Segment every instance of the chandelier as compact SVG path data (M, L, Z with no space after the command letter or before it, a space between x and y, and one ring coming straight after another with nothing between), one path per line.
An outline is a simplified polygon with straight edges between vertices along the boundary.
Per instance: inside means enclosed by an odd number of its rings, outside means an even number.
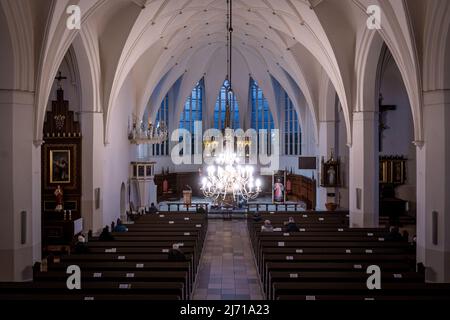
M254 169L252 166L240 164L240 159L234 151L234 137L229 135L231 125L230 102L233 98L232 79L232 35L233 31L232 22L232 0L227 0L227 68L227 78L228 82L225 107L225 122L224 129L225 133L224 146L224 151L215 157L215 165L211 165L207 167L207 174L202 180L201 189L206 197L211 199L215 202L219 202L228 205L234 205L237 201L242 200L247 201L256 198L261 191L261 181L253 177ZM237 142L238 147L251 145L250 139L246 138ZM204 146L217 147L219 142L212 139L206 142Z
M164 121L158 122L156 126L149 121L146 127L142 121L139 127L136 122L138 121L134 120L132 126L128 128L128 138L130 143L138 145L143 144L159 144L167 140L168 136L168 129Z
M214 201L230 204L234 203L240 199L247 201L256 198L261 191L261 183L260 179L255 179L253 175L254 171L253 167L248 165L244 166L239 164L239 159L235 153L224 152L218 155L215 160L216 164L208 166L207 171L207 176L203 177L201 189L206 197L210 198Z

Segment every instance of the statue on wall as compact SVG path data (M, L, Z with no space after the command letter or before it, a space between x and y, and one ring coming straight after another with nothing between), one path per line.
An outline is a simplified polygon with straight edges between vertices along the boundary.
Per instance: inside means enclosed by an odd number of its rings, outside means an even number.
M63 209L63 192L60 186L59 184L54 192L56 203L55 211L57 212L61 212Z
M164 177L163 184L163 193L167 193L169 189L169 184L167 179L165 178Z

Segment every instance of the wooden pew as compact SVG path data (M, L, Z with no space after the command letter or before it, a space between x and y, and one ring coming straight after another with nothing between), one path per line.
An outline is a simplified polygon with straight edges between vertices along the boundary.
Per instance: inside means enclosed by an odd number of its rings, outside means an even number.
M294 283L282 282L275 282L273 285L273 294L276 299L280 295L285 295L289 294L314 296L318 294L334 296L339 295L360 295L363 297L371 297L375 299L385 296L412 296L416 295L421 296L432 296L448 300L450 297L450 286L447 284L442 284L408 283L403 282L397 283L383 283L381 290L369 290L365 282L298 282Z

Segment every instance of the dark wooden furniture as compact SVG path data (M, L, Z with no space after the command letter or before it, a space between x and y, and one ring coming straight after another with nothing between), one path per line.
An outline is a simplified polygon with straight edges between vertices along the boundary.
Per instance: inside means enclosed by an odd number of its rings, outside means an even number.
M341 212L312 212L262 213L259 222L249 215L247 223L258 271L267 299L276 300L429 300L433 299L450 300L450 286L446 284L424 284L424 273L416 273L415 247L405 239L396 241L391 238L387 228L349 228L349 213ZM367 279L367 267L376 264L382 271L382 290L368 290L366 283ZM299 232L285 232L283 223L292 215L299 227ZM275 232L261 232L261 223L267 219L271 220Z
M183 300L190 299L206 234L208 222L206 214L180 212L166 213L139 216L135 223L128 225L128 232L118 233L113 233L114 241L101 241L95 237L89 239L87 252L65 255L48 260L46 267L36 264L33 271L34 279L32 283L0 283L0 300L39 300L50 301L73 300L83 301L102 300ZM82 289L69 291L66 285L67 275L66 270L69 265L76 265L81 268ZM170 251L174 243L178 243L184 254L184 260L170 259Z
M66 220L76 220L81 218L82 170L81 162L82 158L82 139L80 123L75 118L75 113L69 110L69 101L64 100L64 92L62 88L57 89L57 100L52 102L52 109L46 113L43 133L44 141L42 148L42 190L41 194L42 200L42 240L43 248L49 244L66 244L70 243L72 233L69 226L74 222ZM56 201L54 192L59 184L63 192L63 209L66 210L66 217L64 217L64 212L55 212L56 205ZM58 169L58 164L62 162L63 158L65 166L63 175L57 175L55 171L62 173ZM65 155L60 159L58 155Z
M202 195L200 188L200 178L198 172L184 172L182 173L172 173L156 174L154 180L154 181L157 186L157 202L166 201L179 201L183 195L182 191L187 188L185 186L190 186L192 190L192 196L197 197ZM163 192L163 184L164 180L167 180L168 186L168 192Z
M314 210L316 207L316 179L310 178L300 175L292 174L287 174L287 181L289 180L291 183L291 192L288 196L288 200L297 201L303 201L306 205L307 210Z

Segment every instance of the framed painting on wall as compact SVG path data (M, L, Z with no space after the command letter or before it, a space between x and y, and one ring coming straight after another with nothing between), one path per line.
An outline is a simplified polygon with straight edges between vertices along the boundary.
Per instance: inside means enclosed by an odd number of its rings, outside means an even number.
M50 183L67 184L71 183L71 157L70 150L50 150Z
M286 173L287 172L283 171L277 173L272 176L272 202L275 203L282 203L286 202Z
M401 160L397 160L392 162L392 183L397 184L404 184L405 182L405 173L404 175L405 169L405 161Z
M389 179L388 180L389 172L389 165L388 161L382 160L380 161L379 178L380 183L388 183Z

